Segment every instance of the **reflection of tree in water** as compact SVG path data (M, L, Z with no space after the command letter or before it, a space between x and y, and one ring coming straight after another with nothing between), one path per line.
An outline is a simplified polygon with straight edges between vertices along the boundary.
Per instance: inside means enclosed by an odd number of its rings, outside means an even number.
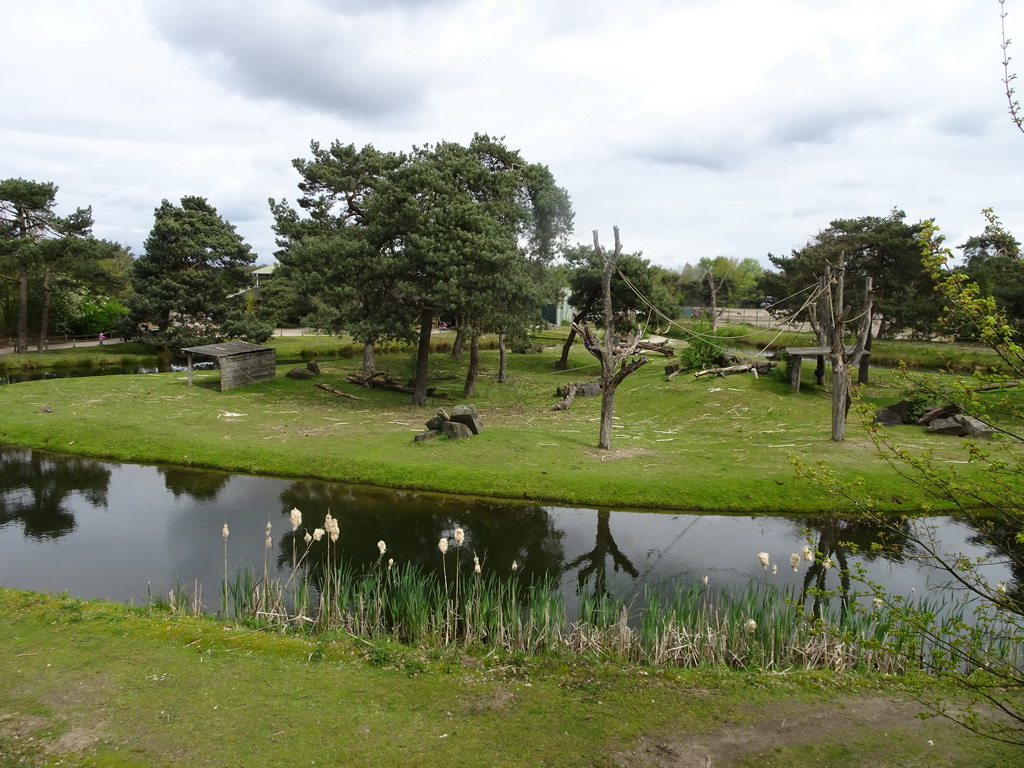
M610 556L614 572L624 571L635 579L639 576L639 572L617 546L610 529L610 510L597 510L597 528L594 548L576 558L565 566L566 571L578 568L577 579L577 594L583 595L587 582L594 577L593 592L596 598L609 596L607 581L607 561Z
M222 489L231 478L230 474L206 469L195 470L184 467L162 466L156 468L164 478L165 487L173 494L176 499L183 495L187 495L198 501L210 501L216 498Z
M0 527L13 523L22 523L25 536L38 539L59 538L72 532L76 526L75 515L64 506L70 496L77 493L93 507L106 507L111 470L100 462L82 458L48 454L36 451L4 448L0 452Z
M805 521L815 538L814 549L817 555L805 572L800 599L801 605L805 605L808 597L812 597L812 613L817 618L821 618L822 602L826 599L827 575L830 570L835 570L839 581L839 596L841 617L845 617L848 610L851 585L850 553L855 551L859 556L872 561L881 556L892 562L902 561L909 545L904 527L895 528L854 518L826 517ZM833 564L832 568L826 567L826 560Z
M960 520L977 532L968 538L969 542L987 551L989 562L1002 564L1009 568L1011 577L1006 584L1006 599L1014 605L1017 613L1024 614L1024 534L1020 519L1002 515L987 517L979 513Z
M563 571L563 532L556 528L547 510L537 505L494 504L487 500L411 492L401 492L300 480L281 494L280 522L273 527L286 530L279 540L277 567L289 568L294 556L298 559L307 548L303 536L323 526L326 513L338 520L340 531L338 546L330 546L331 554L358 571L369 567L378 557L377 542L384 539L388 549L385 559L392 558L398 563L412 562L424 570L442 574L442 561L437 542L443 536L451 537L456 527L465 529L465 542L460 549L452 544L446 559L449 579L458 563L465 577L472 574L474 552L479 556L484 570L510 574L513 559L518 565L517 576L525 585ZM314 583L318 585L326 562L329 541L327 537L311 544L307 558ZM293 506L302 512L303 524L293 535L287 518Z

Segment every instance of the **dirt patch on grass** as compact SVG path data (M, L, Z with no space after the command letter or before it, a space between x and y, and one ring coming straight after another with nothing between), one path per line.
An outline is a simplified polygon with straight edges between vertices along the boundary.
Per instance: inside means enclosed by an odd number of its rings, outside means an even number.
M585 451L586 455L601 461L612 461L633 458L639 456L652 456L656 455L654 451L648 449L636 447L629 447L625 448L613 448L605 452Z
M784 755L809 755L820 741L827 741L830 747L818 759L830 755L843 765L842 756L853 754L873 765L957 765L957 741L966 735L962 728L949 721L920 719L922 705L914 700L872 696L838 698L827 705L801 702L774 703L770 711L763 707L751 707L737 718L724 720L719 726L699 733L662 731L645 735L630 749L612 755L612 763L629 768L713 768L753 764L773 755L782 759L780 763L772 761L764 764L797 764L786 760Z

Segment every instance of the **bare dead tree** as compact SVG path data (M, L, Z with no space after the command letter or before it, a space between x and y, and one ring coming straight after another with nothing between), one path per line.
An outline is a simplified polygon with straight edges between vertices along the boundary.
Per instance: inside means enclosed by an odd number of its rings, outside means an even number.
M648 358L637 355L637 347L642 337L642 332L638 323L634 332L617 339L614 332L614 317L611 296L611 277L621 250L618 226L613 227L615 247L610 256L601 248L597 229L593 231L595 253L601 258L603 270L602 283L604 334L601 340L587 322L572 324L572 328L582 337L585 348L601 362L600 386L602 390L599 448L610 449L612 421L615 390L625 378L648 362Z
M712 334L717 330L718 324L719 311L717 307L717 295L719 290L725 283L725 276L716 279L713 271L709 270L705 277L709 289L710 297L710 304L709 309Z
M844 440L846 422L851 402L851 372L859 366L866 347L872 316L872 280L870 276L865 277L864 303L856 343L851 346L847 345L847 326L851 321L851 306L845 302L845 256L841 255L838 267L833 271L832 265L826 265L825 273L819 280L819 292L822 305L820 314L832 364L832 441Z

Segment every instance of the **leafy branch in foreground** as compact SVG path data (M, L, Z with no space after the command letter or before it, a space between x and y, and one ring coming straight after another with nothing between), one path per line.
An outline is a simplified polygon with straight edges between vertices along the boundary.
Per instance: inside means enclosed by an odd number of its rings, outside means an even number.
M1005 742L1024 745L1024 591L1024 439L1019 380L1024 377L1024 358L1019 332L994 299L949 264L952 255L932 222L926 222L921 237L924 262L946 304L945 321L950 328L969 328L999 356L1016 381L977 372L972 378L955 378L948 387L927 389L927 396L955 406L994 429L990 442L963 441L964 460L955 463L898 443L894 432L873 422L867 407L860 407L868 434L879 452L901 476L957 512L957 521L972 528L974 552L953 551L943 543L941 527L924 518L930 510L923 508L896 519L884 512L862 484L840 482L824 463L812 467L794 459L798 474L848 502L858 513L908 540L913 558L941 574L941 591L962 606L960 616L941 621L933 612L910 605L875 583L868 585L880 600L940 652L930 654L926 662L929 670L967 690L973 705L964 710L950 711L939 701L926 702L935 714L945 716L975 732ZM985 210L989 231L1009 237L991 210ZM919 391L925 382L913 380Z

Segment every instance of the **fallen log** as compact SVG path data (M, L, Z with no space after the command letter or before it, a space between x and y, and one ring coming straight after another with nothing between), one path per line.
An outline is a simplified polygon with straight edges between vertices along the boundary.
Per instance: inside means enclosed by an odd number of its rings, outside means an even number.
M1021 380L1010 380L1006 381L989 382L975 387L968 388L968 391L987 391L999 389L1020 387L1021 383Z
M368 388L380 389L412 395L414 391L414 387L392 381L388 372L379 371L370 374L352 373L346 376L346 380L351 383ZM440 393L434 388L427 388L427 397L447 398L446 394Z
M357 396L347 393L325 384L317 383L314 386L330 393L350 399L359 400Z
M695 378L699 378L712 375L722 377L739 373L752 372L756 375L769 373L771 369L777 365L777 361L762 361L764 362L751 363L736 365L720 368L708 369L693 373Z
M568 410L575 398L577 391L577 385L571 382L568 386L568 391L565 398L558 403L552 408L555 410Z
M666 343L657 344L647 341L641 341L636 345L636 349L660 353L668 357L674 357L676 351Z

